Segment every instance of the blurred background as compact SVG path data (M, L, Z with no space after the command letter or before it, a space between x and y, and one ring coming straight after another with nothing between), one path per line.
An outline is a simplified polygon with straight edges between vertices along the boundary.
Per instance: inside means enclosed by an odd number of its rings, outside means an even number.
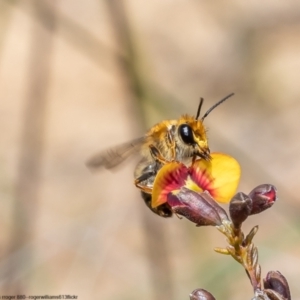
M247 220L244 229L246 233L256 224L260 229L254 241L259 250L263 276L270 270L279 270L287 277L294 299L300 299L299 273L300 267L300 201L299 197L300 145L299 133L300 125L300 2L296 0L276 1L248 1L236 0L221 2L190 0L139 1L95 0L84 1L74 0L0 0L0 124L1 128L0 165L0 295L55 295L64 294L77 295L79 299L129 300L186 299L192 290L201 287L210 290L217 299L250 299L253 295L250 284L242 268L232 258L214 253L213 248L226 245L224 237L213 228L197 228L186 220L160 218L149 211L133 184L133 170L139 158L134 158L114 172L104 170L93 175L85 166L85 161L96 152L143 135L146 129L164 119L175 119L186 112L195 116L200 96L205 98L203 112L232 91L235 95L211 113L206 120L211 150L229 153L238 159L243 169L239 190L247 193L258 184L271 183L278 187L279 200L273 208Z

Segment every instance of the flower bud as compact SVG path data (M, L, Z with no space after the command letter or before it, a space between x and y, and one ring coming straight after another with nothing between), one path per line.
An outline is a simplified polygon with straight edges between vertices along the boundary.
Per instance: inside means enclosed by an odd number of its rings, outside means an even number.
M269 208L274 204L277 199L277 191L275 187L275 186L268 184L262 184L253 189L249 194L249 196L252 200L252 209L251 214L256 214L261 212Z
M190 300L215 300L215 299L212 294L211 294L207 291L203 289L197 289L193 291L190 295Z
M228 216L226 212L216 201L211 195L208 191L205 191L201 193L201 196L215 209L222 220L229 220Z
M239 228L241 225L247 218L251 213L252 207L252 202L251 198L247 195L241 192L238 192L232 199L229 206L229 211L231 219L233 223L236 228Z
M173 212L177 214L185 217L192 222L197 224L197 226L218 226L222 224L222 219L224 218L224 214L227 216L225 211L216 203L214 201L211 197L208 192L199 193L183 187L175 193L169 193L167 197L167 201L171 208ZM210 202L213 201L213 204Z
M269 271L264 282L264 287L265 289L269 289L274 291L281 295L284 299L291 300L291 296L288 283L285 277L278 271Z

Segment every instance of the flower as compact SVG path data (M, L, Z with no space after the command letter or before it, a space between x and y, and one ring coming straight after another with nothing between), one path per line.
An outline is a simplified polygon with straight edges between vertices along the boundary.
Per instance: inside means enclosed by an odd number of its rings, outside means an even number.
M190 295L190 300L215 300L214 296L210 293L207 291L203 289L197 289L193 291Z
M241 225L247 218L251 213L253 205L252 200L249 196L241 192L239 192L231 199L229 207L229 211L231 219L233 223L236 228L239 228Z
M151 206L156 207L168 202L168 196L171 192L174 195L180 192L180 188L184 187L190 190L200 193L206 191L218 202L226 203L229 202L235 193L238 185L241 171L239 164L234 158L228 155L220 153L212 153L211 156L212 160L208 161L201 159L197 160L189 167L188 167L182 163L174 161L164 165L159 171L154 181Z
M249 194L249 196L252 200L252 206L251 215L256 214L261 212L269 208L274 204L277 199L277 190L274 185L268 184L262 184L253 189Z
M291 300L291 296L289 286L287 281L285 277L278 271L269 271L265 279L263 280L265 291L270 298L270 299L274 299L270 297L274 294L274 292L282 296L282 299Z
M183 186L180 190L175 193L169 193L167 197L168 204L169 204L173 212L177 214L185 217L189 220L194 223L198 226L220 226L224 219L228 220L225 210L220 207L214 200L207 191L199 193L189 189Z

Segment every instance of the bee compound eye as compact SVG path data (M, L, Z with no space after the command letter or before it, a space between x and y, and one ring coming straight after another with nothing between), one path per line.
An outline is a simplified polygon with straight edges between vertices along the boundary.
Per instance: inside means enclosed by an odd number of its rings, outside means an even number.
M178 131L181 138L184 143L189 144L194 144L195 142L193 136L193 132L190 126L186 124L183 124L179 126Z

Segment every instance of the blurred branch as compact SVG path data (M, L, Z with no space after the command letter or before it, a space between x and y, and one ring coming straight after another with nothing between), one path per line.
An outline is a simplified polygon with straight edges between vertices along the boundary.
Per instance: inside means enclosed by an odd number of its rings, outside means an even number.
M56 26L55 10L47 11L44 5L46 2L37 0L30 3L30 8L38 21L47 20L50 29L46 31L38 24L34 24L32 35L33 36L28 73L28 83L29 89L24 108L20 148L19 166L13 214L14 224L9 252L12 255L27 245L33 237L36 216L38 208L39 196L39 191L41 179L43 151L44 151L46 116L47 100L47 93L50 71L53 37ZM6 276L7 284L5 290L7 293L16 294L24 291L27 283L18 275L26 273L24 271L30 266L32 253L24 251L14 259Z
M141 101L145 101L146 96L147 92L143 84L142 76L140 71L136 45L134 43L132 33L130 30L130 26L128 22L123 2L112 0L114 1L106 1L109 11L111 18L112 23L118 43L120 48L124 50L125 56L121 57L122 56L117 57L119 64L124 74L124 78L127 78L126 85L128 85L129 90L131 94L135 97L136 104L139 105Z
M140 123L145 127L144 121L145 117L141 106L143 102L147 101L148 90L144 83L141 72L138 57L137 48L135 44L127 17L123 1L109 0L106 3L111 16L111 20L114 28L116 37L121 49L125 49L126 57L118 57L118 61L123 74L122 78L127 86L128 93L132 96L133 106L139 110L137 116L140 116ZM171 277L172 271L171 271L165 236L165 228L159 225L159 222L153 222L148 210L146 209L142 211L145 229L146 248L152 277L154 299L174 299L173 290L173 286Z
M12 4L8 6L4 4L6 3L4 2L0 2L0 45L0 59L1 57L1 52L4 45L5 37L5 36L8 31L8 26L11 19L11 17L14 6L13 6L16 2L16 0L12 0L9 2Z
M56 34L64 39L64 41L74 47L75 51L80 51L87 59L91 60L97 66L109 72L113 66L113 61L118 60L122 65L127 59L126 55L123 50L115 51L100 41L98 37L64 14L58 11L55 12L57 26L59 29ZM158 111L162 111L163 114L171 109L174 111L182 111L184 106L181 103L176 97L155 83L147 83L147 93L151 95L151 101ZM46 19L39 20L39 24L43 26L47 30L51 30L51 20L50 23L47 17ZM52 2L45 2L43 6L45 10L49 12L49 14L53 14L54 8ZM29 14L34 18L38 18L35 14L25 6L23 6L24 11ZM4 1L5 7L11 6L16 0L9 1ZM170 108L169 102L167 105L160 99L166 99L172 101L172 105ZM22 6L18 4L18 8L22 8ZM139 88L137 84L135 88ZM121 26L121 30L123 30Z
M55 9L55 5L53 1L43 1L43 8L40 9L44 11L44 18L40 19L37 14L26 5L23 4L18 6L18 8L22 8L32 17L38 21L40 25L44 27L45 30L52 31L52 22L49 16L55 14L56 22L56 27L60 30L56 32L58 36L61 35L65 42L69 43L75 50L79 51L88 58L92 60L94 64L109 71L112 67L111 63L115 58L123 54L117 53L101 42L98 37L94 35L88 30L81 26L70 18L64 14ZM10 5L16 1L9 0L4 2Z

